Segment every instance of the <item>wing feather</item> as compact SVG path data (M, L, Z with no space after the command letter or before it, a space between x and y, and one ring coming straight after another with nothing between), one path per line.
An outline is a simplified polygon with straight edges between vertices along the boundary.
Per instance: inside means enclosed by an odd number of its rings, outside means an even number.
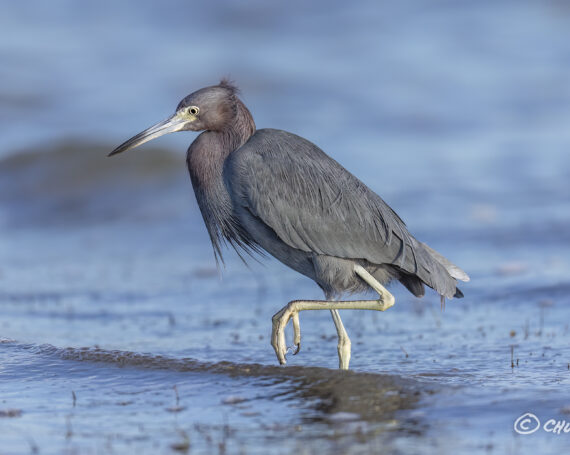
M226 175L235 203L242 205L271 228L283 242L294 248L307 252L344 258L365 259L374 264L392 264L408 274L416 275L429 286L437 290L440 294L450 297L456 293L456 281L447 272L444 266L409 233L404 222L382 199L348 171L312 143L296 135L282 131L265 129L257 131L243 147L232 153L226 163L227 169Z

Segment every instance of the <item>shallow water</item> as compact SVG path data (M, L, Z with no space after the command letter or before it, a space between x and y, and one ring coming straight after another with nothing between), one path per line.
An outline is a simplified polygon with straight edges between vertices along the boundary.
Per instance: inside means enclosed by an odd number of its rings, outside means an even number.
M443 3L417 9L391 3L332 7L321 2L295 5L298 15L261 2L224 8L202 5L189 12L177 1L162 11L152 2L139 2L135 8L107 3L85 12L62 0L55 7L3 5L0 23L8 39L0 44L4 84L0 91L0 354L0 453L323 453L563 453L570 443L570 433L518 435L512 428L516 418L529 411L546 420L570 420L570 201L570 149L569 10L559 2L481 2L466 9ZM194 136L184 133L110 160L104 157L117 143L170 113L181 96L229 71L239 83L259 126L281 127L311 138L387 200L407 222L413 233L466 269L473 280L461 286L466 299L448 301L444 312L433 292L418 301L397 285L392 288L397 304L385 313L341 312L353 344L352 372L337 372L335 329L328 313L302 313L302 351L279 368L269 342L271 315L293 298L321 298L318 286L270 259L245 267L232 251L226 254L226 268L218 272L187 175L183 151ZM188 37L195 34L212 37L197 46Z

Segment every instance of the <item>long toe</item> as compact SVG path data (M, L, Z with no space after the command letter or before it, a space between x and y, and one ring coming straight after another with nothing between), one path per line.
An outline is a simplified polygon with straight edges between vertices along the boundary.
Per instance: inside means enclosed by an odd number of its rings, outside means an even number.
M282 322L282 318L275 315L272 321L272 339L271 343L275 351L278 360L281 365L286 364L286 354L287 350L286 345L284 332L284 328Z
M292 319L294 331L294 344L296 348L294 352L293 351L293 355L297 355L299 353L301 346L301 336L300 327L299 314L300 313L296 312L292 315Z

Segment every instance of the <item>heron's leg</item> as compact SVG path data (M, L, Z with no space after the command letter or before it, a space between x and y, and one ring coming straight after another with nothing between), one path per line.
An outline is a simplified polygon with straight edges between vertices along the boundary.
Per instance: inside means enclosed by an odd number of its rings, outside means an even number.
M281 364L286 364L285 356L287 351L285 340L284 329L291 318L293 318L295 334L295 342L299 347L300 339L300 330L298 316L298 312L306 310L325 310L354 309L384 311L394 305L395 301L394 297L368 272L361 265L355 265L354 270L359 276L379 294L379 299L375 300L338 301L316 300L301 300L291 301L277 313L272 317L272 334L271 343Z
M351 354L351 342L345 329L337 309L330 310L337 332L338 338L338 343L337 347L339 359L339 369L348 370Z

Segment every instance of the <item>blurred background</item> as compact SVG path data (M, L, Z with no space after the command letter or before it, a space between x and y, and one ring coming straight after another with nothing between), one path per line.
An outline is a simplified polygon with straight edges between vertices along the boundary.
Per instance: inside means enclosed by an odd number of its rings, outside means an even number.
M268 453L268 440L274 452L334 450L360 454L380 448L393 453L425 450L512 453L561 448L568 437L552 437L541 431L525 437L513 431L513 421L528 410L545 419L570 413L566 391L570 381L569 317L570 264L570 6L565 1L393 2L370 1L333 5L328 2L198 2L31 1L2 3L0 12L0 453L104 453L114 451L168 451ZM397 285L393 289L398 304L384 315L346 311L346 327L353 340L353 368L370 376L330 376L328 371L312 372L313 383L337 383L338 389L309 389L287 374L309 366L336 368L336 337L328 314L303 314L304 351L288 360L294 369L251 369L254 362L268 367L276 363L268 339L271 315L293 298L321 298L318 286L272 260L246 268L231 250L226 253L226 268L219 274L185 168L185 151L196 134L178 133L109 160L106 156L116 145L171 114L181 98L228 75L235 81L258 126L285 129L311 140L382 196L406 222L412 233L467 270L473 281L461 287L467 298L449 302L443 314L433 292L419 302ZM385 381L393 387L381 397L421 396L386 409L372 409L369 392L383 394ZM229 360L243 376L214 375L207 368ZM183 363L181 370L161 358Z

